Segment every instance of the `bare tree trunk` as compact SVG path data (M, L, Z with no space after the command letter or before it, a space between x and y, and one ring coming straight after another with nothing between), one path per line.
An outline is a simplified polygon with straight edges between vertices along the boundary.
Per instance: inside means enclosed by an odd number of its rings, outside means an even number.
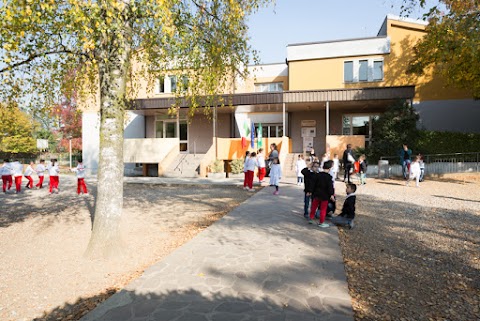
M92 234L85 256L92 258L108 258L117 257L121 254L122 244L119 228L123 205L123 176L124 172L123 153L124 116L126 100L126 86L130 51L128 42L124 40L123 45L119 45L120 49L114 50L104 50L105 62L99 66L100 94L100 112L101 116L100 129L100 143L97 194ZM117 47L119 41L117 37L116 42Z

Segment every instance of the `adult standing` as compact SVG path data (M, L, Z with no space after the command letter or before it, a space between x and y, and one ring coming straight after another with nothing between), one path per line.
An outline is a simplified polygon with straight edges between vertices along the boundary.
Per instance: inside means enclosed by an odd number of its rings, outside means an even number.
M399 154L400 158L400 162L402 165L402 171L404 179L408 179L409 175L410 166L411 162L411 158L412 150L408 148L407 144L403 144L402 149L401 149Z
M269 159L270 162L273 161L274 158L278 158L279 156L279 155L276 143L272 143L270 146L270 150Z
M351 183L350 176L351 172L353 168L353 163L355 162L355 158L353 156L352 146L351 144L347 144L346 149L343 154L343 162L345 171L344 176L344 182L346 182Z

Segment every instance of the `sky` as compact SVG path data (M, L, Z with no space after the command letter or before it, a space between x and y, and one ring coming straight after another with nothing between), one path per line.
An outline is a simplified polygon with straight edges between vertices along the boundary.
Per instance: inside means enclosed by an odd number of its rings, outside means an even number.
M249 19L249 34L251 38L250 43L255 50L259 51L260 63L271 63L284 62L286 57L286 46L289 44L364 37L372 37L376 36L387 14L400 15L402 0L276 0L276 4L260 10ZM423 12L420 8L416 8L409 18L421 18Z

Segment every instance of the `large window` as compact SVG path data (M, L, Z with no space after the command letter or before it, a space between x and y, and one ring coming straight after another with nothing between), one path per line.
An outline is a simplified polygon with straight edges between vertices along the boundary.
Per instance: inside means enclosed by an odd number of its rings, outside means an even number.
M353 77L353 61L345 61L344 64L344 81L347 82L353 82L354 78Z
M383 80L383 61L374 61L373 64L373 79L374 81L378 81Z
M368 144L371 142L372 130L372 121L378 118L378 115L343 115L343 127L342 131L343 135L364 135L365 139Z
M273 83L256 83L255 86L255 92L282 92L283 90L283 82L275 82Z
M368 60L360 60L359 63L359 81L368 81Z
M262 137L265 138L279 137L283 137L283 125L279 124L262 124ZM258 125L255 125L255 137L258 137Z
M167 76L160 76L158 79L157 93L173 93L177 92L178 82L181 81L181 86L180 90L185 91L188 89L189 81L188 77L184 75L180 77L180 79L175 75L171 75Z
M348 61L344 61L344 83L359 82L363 82L382 81L384 76L383 71L383 59L379 58L373 59L367 59Z

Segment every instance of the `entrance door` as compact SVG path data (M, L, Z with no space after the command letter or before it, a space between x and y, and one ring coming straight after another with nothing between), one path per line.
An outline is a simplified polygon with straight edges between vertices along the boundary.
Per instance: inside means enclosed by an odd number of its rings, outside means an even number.
M188 153L188 125L186 121L180 121L179 124L179 132L180 138L179 136L180 142L180 152L183 152Z

